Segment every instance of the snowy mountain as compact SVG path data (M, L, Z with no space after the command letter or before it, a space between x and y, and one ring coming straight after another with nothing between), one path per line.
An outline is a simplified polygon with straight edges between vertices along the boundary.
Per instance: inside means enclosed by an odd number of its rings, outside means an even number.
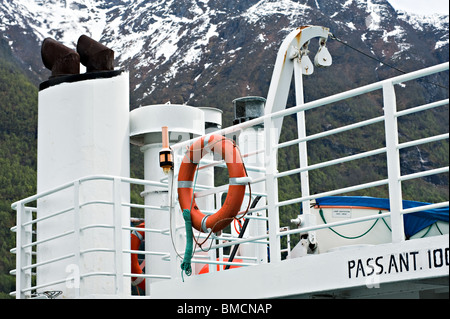
M224 127L231 125L233 120L232 99L249 95L266 97L278 48L287 34L301 25L319 25L328 27L335 37L350 46L329 38L326 46L333 58L333 66L323 69L317 67L313 75L304 77L305 101L309 101L400 74L397 70L382 64L377 59L407 72L449 61L449 15L420 16L394 10L387 0L0 0L0 225L0 269L0 299L15 288L15 279L7 272L15 267L14 255L9 250L16 245L9 229L15 225L15 214L11 211L10 204L36 192L37 85L51 76L41 60L41 43L48 36L74 49L80 36L86 34L115 51L115 67L130 71L131 108L155 103L186 103L193 106L211 106L223 109ZM306 116L308 135L381 115L382 95L377 92L308 112ZM335 139L330 137L308 142L308 163L313 164L383 147L378 136L384 133L383 127L372 125ZM354 185L357 178L362 177L368 182L386 178L385 161L375 159L363 160L309 172L311 193ZM426 117L407 115L399 125L401 141L449 132L448 105L426 113ZM433 97L448 98L448 84L448 71L424 81L411 81L397 91L401 107L422 105ZM435 168L448 166L448 144L441 147L431 144L402 149L401 171L406 174L422 171L424 167ZM448 173L422 178L418 184L402 184L403 195L408 199L439 202L448 199ZM298 166L298 149L293 146L279 149L279 167L281 172ZM290 176L279 182L279 200L298 197L299 185L298 176ZM143 154L132 144L130 153L132 177L143 178ZM286 117L281 137L295 138L296 126L295 117ZM293 204L285 218L296 218L299 209ZM311 58L316 53L318 42L310 44ZM383 197L383 189L378 189L376 194L361 194ZM294 105L294 97L289 97L288 106ZM136 199L140 190L133 190Z
M405 71L409 71L447 61L449 44L448 16L418 16L395 11L387 0L186 0L0 0L0 36L7 40L17 58L36 83L45 80L50 73L44 69L40 56L40 46L44 38L51 37L74 49L80 35L85 34L97 40L115 51L116 66L129 70L132 95L132 107L145 104L166 102L216 106L223 108L234 98L247 95L266 95L276 52L285 35L298 26L310 24L326 26L337 37L357 48ZM330 52L333 56L334 66L327 71L336 75L343 72L350 74L359 69L369 67L375 79L399 74L329 39ZM352 76L346 85L351 87L360 80Z

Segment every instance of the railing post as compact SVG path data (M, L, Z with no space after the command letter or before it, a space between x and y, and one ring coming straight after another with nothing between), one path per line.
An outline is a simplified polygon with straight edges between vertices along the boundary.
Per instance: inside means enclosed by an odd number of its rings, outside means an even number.
M16 252L16 298L19 299L30 298L32 292L23 292L24 289L31 287L31 269L23 270L23 267L31 264L32 256L32 247L22 248L24 246L32 242L32 225L22 226L23 224L32 220L32 212L25 209L24 205L21 201L17 206L17 213Z
M398 125L396 115L396 99L394 87L391 81L385 81L383 84L383 100L385 120L386 149L388 176L389 197L391 218L392 238L392 243L397 243L405 240L403 218L401 212L402 208L402 193L400 177L401 177L400 164L400 157L398 145Z
M177 228L177 217L176 210L173 204L174 202L174 195L173 188L170 186L173 185L174 179L174 171L170 170L168 173L168 205L167 203L168 208L169 220L170 220L169 225L169 233L173 234L174 238L173 239L173 245L170 245L170 251L169 249L170 257L170 272L171 278L175 278L179 277L180 273L179 260L177 252L178 241L180 237L180 232Z
M76 299L80 297L81 282L80 269L81 262L80 245L80 195L80 180L76 180L73 185L74 189L73 191L74 211L74 255L74 264L73 278L66 278L66 288L72 287L74 290L74 295ZM70 280L73 280L73 283L69 284Z
M23 238L22 229L22 214L23 206L21 202L18 202L16 210L16 223L17 227L16 234L16 299L20 299L24 298L22 291L23 285L25 281L21 271L22 267L22 257L23 259L22 250L22 236Z
M295 84L296 104L298 106L304 104L303 85L303 79L301 67L301 62L299 58L295 58L293 62L294 62L294 80ZM296 112L297 116L297 124L298 138L306 138L306 130L305 111ZM307 151L307 141L299 142L299 168L304 168L308 166ZM309 171L304 171L300 173L301 191L301 196L306 197L310 195L309 182ZM309 201L302 201L302 208L303 214L310 214L310 205Z
M278 201L278 181L274 174L277 172L277 157L278 151L273 147L278 140L279 133L275 127L273 119L271 117L267 117L264 121L265 133L265 155L266 177L267 202L268 210L269 239L270 261L272 263L281 261L280 238L278 234L280 226L279 221L279 209L277 205Z
M121 182L120 178L116 177L113 180L113 208L114 220L113 218L114 226L114 240L115 262L115 270L116 276L115 280L116 288L116 294L121 296L124 292L124 277L123 264L124 260L123 256L122 233L121 203Z

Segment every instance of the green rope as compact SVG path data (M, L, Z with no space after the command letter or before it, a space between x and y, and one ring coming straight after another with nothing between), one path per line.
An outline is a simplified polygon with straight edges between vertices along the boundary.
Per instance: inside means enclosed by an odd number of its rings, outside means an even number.
M193 188L193 192L191 200L190 209L184 209L182 213L185 221L186 237L186 246L183 261L181 265L182 272L181 274L184 283L183 272L189 277L192 273L191 261L193 254L193 235L191 218L190 211L192 208L194 198L195 188L196 183L198 174L198 169L196 169Z
M364 233L358 236L351 237L345 236L339 233L330 227L328 228L337 235L343 238L348 239L356 239L362 237L368 233L375 226L379 219L377 219L371 227ZM435 226L436 224L437 229L442 236L443 232L439 229L437 222L428 227L427 231L420 238L424 238L430 231L434 224ZM326 225L328 223L325 219L324 214L322 209L320 209L319 212L320 215L322 220ZM387 228L391 231L391 229L384 218L382 218L383 221ZM381 211L379 211L379 214L381 214Z
M186 247L184 256L183 261L181 265L183 283L184 281L183 274L183 270L185 272L187 276L190 276L192 273L191 263L193 247L193 236L192 225L191 221L190 210L184 208L183 213L183 217L185 221L186 235Z
M439 231L440 235L443 235L443 233L439 227L438 224L438 222L435 223L435 224L438 231Z
M442 236L443 234L439 227L437 222L435 222L435 223L429 226L427 230L421 237L422 238L426 237L431 230L433 226L434 225L435 225L438 231Z
M348 239L355 239L360 238L364 236L372 230L377 223L379 219L376 219L376 220L373 224L367 231L362 234L358 236L351 237L342 235L330 227L328 228L337 235L343 238ZM322 208L321 210L320 208L319 213L324 224L328 224L327 223L325 219L324 214ZM381 214L381 211L379 211L379 214ZM387 225L385 221L386 227ZM383 220L384 222L384 217Z

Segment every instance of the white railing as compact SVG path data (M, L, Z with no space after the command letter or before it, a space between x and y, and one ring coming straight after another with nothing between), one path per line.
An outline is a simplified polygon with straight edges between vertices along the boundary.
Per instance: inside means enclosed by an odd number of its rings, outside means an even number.
M270 263L282 262L280 237L387 217L391 217L392 243L404 241L403 215L419 211L424 208L403 209L401 182L409 180L437 174L448 173L450 167L446 166L407 175L401 175L399 151L405 148L432 142L448 142L449 133L441 134L403 143L398 142L397 119L402 116L448 105L449 99L442 100L397 112L394 85L448 70L450 63L444 63L433 67L403 75L270 114L215 132L215 134L232 135L251 127L264 125L265 145L257 152L265 152L265 161L263 167L251 167L252 170L263 172L263 177L252 180L251 184L266 183L266 193L262 194L266 202L248 211L250 213L263 212L262 216L246 216L258 220L267 221L268 232L260 235L243 238L237 238L227 234L215 235L209 249L214 250L218 249L223 258L223 248L246 243L269 246L270 254ZM168 229L139 228L123 225L119 215L121 207L140 209L156 209L165 210L180 220L180 211L176 197L176 187L169 187L177 177L180 161L186 148L193 141L185 141L172 146L175 157L175 171L167 180L156 182L111 176L89 176L16 202L11 206L17 213L17 226L12 229L16 234L16 248L11 251L16 254L16 269L10 272L16 276L16 291L12 293L18 298L29 298L48 287L73 280L78 282L89 276L111 276L115 278L115 290L112 294L122 294L127 290L124 286L124 277L137 277L179 280L181 258L184 253L175 240L173 250L167 252L137 251L122 246L121 239L125 231L128 237L132 230L151 232L167 235L167 240L174 240L173 230L184 236L184 227L176 223ZM308 202L320 197L347 193L383 185L388 185L391 211L385 213L322 225L306 225L297 229L281 230L279 211L280 207ZM376 90L382 90L384 115L330 130L304 137L300 137L280 143L274 122L278 119L371 92ZM385 147L324 162L279 172L277 168L277 154L279 149L381 122L384 122L385 136ZM278 179L284 177L372 156L386 153L387 161L387 178L310 195L279 201L278 194ZM114 254L114 271L83 273L38 285L33 283L34 270L44 265L55 264L59 261L71 258L79 261L80 255L93 252L106 252ZM36 262L36 246L48 241L56 241L63 237L74 233L76 241L80 233L89 228L111 228L114 232L114 242L112 247L98 247L86 250L72 251L63 256ZM129 198L121 198L120 188L122 183L163 187L169 190L169 198L173 199L167 207L158 207L129 202ZM123 270L122 261L132 253L161 255L170 263L171 275L146 274L137 275ZM34 234L37 223L55 217L75 211L74 227L72 231L58 234L46 239L36 240ZM37 208L33 203L48 196L71 188L75 199L72 206L41 218L36 217ZM94 224L81 227L77 216L80 209L91 204L111 205L114 216L114 224ZM81 203L78 199L80 188L89 180L106 180L112 183L113 196L110 201L100 200ZM196 254L202 250L198 247L192 259L192 263L249 266L261 263L251 256L238 258L245 259L240 264L227 262L222 259L210 258ZM220 197L227 189L227 184L211 188L199 185L195 197L200 198L212 194L216 195L216 202L220 204ZM223 166L223 162L204 162L199 169L209 166ZM447 201L426 206L427 209L449 206ZM250 154L243 154L244 158Z
M424 208L402 209L402 200L401 182L426 176L445 173L449 171L448 166L402 176L400 172L400 149L437 141L448 140L449 133L442 134L399 144L398 139L397 119L402 116L431 109L449 104L449 98L397 112L397 105L395 97L394 85L407 83L406 82L448 70L450 63L444 63L436 66L403 75L368 85L270 114L213 133L229 135L257 125L264 124L265 134L265 150L266 158L264 170L266 174L263 179L254 180L253 183L265 181L267 189L267 204L254 209L250 209L249 213L267 209L269 234L252 238L260 242L267 239L270 248L271 262L281 261L281 253L280 237L326 228L333 227L387 217L391 217L392 231L392 242L399 242L404 240L404 231L402 215L424 210ZM388 184L391 212L362 218L355 218L350 221L330 223L326 225L317 225L280 232L279 215L278 211L280 207L304 202L308 202L321 197L347 193ZM382 89L384 115L331 130L281 143L275 139L280 135L274 124L274 120L327 105L371 92ZM372 156L384 153L387 157L388 175L385 179L291 199L278 202L277 180L282 177ZM277 172L277 150L281 148L370 125L379 122L384 122L386 147L312 165L283 172ZM247 238L211 247L211 249L249 242L253 239ZM429 209L448 207L449 201L425 206ZM174 150L183 149L192 142L189 141L172 146ZM214 189L197 193L196 198L213 193ZM223 191L223 185L215 191Z
M102 175L88 176L60 186L51 190L34 195L12 204L12 208L17 211L17 226L12 228L16 235L16 247L10 251L16 254L16 269L10 272L16 276L16 292L11 293L18 298L32 297L36 295L35 290L45 291L46 287L52 286L73 281L70 285L79 284L82 279L92 276L115 276L115 294L122 294L125 289L122 285L123 277L131 277L132 273L124 273L122 267L123 253L134 253L127 247L122 247L122 232L126 231L129 238L130 230L137 229L126 225L122 225L121 216L121 207L159 209L159 207L129 203L129 199L121 198L121 183L148 186L168 186L165 184L135 179ZM91 272L80 274L78 270L74 271L75 277L70 274L54 281L38 285L32 285L32 278L36 273L32 269L72 258L74 258L73 265L77 268L81 255L96 252L110 253L114 255L114 272ZM71 251L64 255L44 261L36 262L37 250L38 245L59 239L74 234L74 241L80 241L79 234L87 229L112 229L114 233L114 242L112 247L100 247ZM66 190L71 190L74 198L73 205L64 209L53 212L43 217L36 217L35 213L39 209L28 205L49 196ZM33 238L36 233L38 223L46 220L58 218L60 216L73 212L74 218L73 229L44 239L37 240ZM91 224L80 227L80 210L93 204L110 206L113 216L113 224ZM100 180L111 182L113 191L111 200L92 200L85 202L80 202L79 194L81 189L86 182ZM160 232L162 230L146 229L147 232Z

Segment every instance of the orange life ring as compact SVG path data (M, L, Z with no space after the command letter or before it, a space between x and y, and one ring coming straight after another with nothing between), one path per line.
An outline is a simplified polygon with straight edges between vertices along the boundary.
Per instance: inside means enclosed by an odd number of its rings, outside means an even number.
M244 198L246 185L237 179L247 177L246 171L239 150L233 141L220 135L212 134L198 139L191 145L186 153L180 166L178 178L178 194L180 206L182 210L186 209L190 210L191 219L193 227L199 231L207 233L211 230L213 232L217 232L225 228L239 212ZM212 215L206 215L201 212L197 205L193 196L193 182L196 169L199 161L209 151L222 156L227 166L229 174L229 186L227 196L224 203L219 211Z
M145 238L145 231L139 231L133 230L131 233L131 250L139 250L141 243ZM131 273L142 274L143 272L138 260L138 254L131 254ZM145 290L145 278L139 277L132 277L132 285L137 286L144 290ZM137 227L141 228L145 228L145 223L140 223Z

